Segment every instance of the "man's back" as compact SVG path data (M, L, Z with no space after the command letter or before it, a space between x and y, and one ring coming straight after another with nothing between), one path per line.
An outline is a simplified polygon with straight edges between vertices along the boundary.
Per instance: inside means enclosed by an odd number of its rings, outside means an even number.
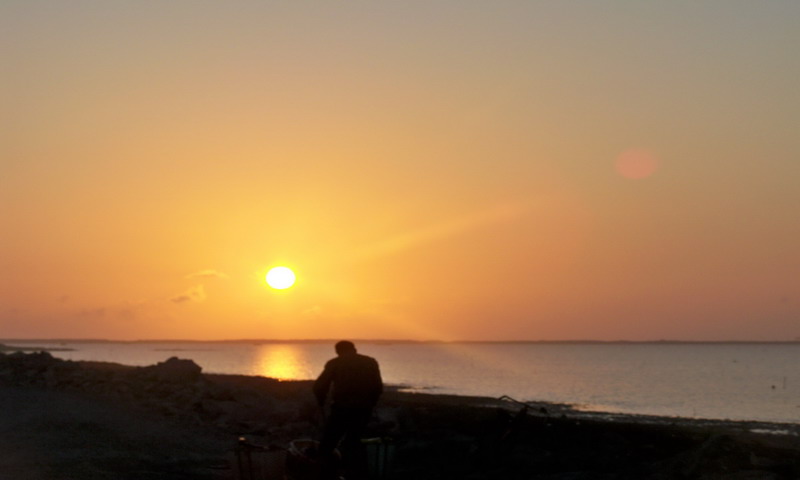
M333 404L338 407L355 408L373 408L382 392L382 381L378 364L376 359L353 352L341 355L327 362L324 370L314 384L314 392L319 402L323 404L332 383L333 385Z

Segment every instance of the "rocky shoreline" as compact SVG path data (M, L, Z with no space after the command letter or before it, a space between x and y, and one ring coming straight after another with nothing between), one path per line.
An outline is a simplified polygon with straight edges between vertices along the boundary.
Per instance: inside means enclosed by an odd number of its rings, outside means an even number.
M46 352L28 353L0 354L0 438L0 468L19 478L240 479L235 450L241 436L251 443L284 447L293 439L318 436L320 414L310 393L310 381L282 381L262 377L204 374L195 362L173 358L153 366L132 367L109 363L63 361ZM381 401L369 435L391 439L389 478L450 479L800 479L800 425L715 421L577 412L564 405L540 404L525 406L497 399L408 393L389 388ZM280 476L280 449L253 455L256 463Z

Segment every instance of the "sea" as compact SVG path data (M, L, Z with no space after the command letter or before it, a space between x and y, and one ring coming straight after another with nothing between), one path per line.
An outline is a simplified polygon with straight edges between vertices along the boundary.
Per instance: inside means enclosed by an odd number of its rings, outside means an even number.
M580 411L666 416L671 417L800 423L800 343L655 343L527 342L471 343L356 341L359 352L374 357L379 361L384 382L409 391L491 397L509 396L517 400L568 404ZM325 362L335 355L332 341L240 341L218 342L156 341L117 342L111 341L34 341L2 340L7 345L53 349L51 353L61 359L103 361L137 366L152 365L172 357L194 360L207 373L257 375L286 380L311 380L320 373Z

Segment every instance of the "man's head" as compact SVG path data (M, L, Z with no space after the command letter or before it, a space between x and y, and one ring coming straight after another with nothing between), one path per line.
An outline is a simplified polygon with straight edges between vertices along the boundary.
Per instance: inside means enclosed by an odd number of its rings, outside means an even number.
M336 352L339 356L352 353L356 353L356 348L354 344L349 341L344 340L336 343L335 348Z

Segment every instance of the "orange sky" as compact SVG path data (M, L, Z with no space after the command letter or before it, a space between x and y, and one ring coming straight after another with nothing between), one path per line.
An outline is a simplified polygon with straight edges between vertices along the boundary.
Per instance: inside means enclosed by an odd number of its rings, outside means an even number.
M395 338L456 340L571 339L791 340L800 337L800 55L800 4L789 2L494 2L302 3L7 1L0 5L0 319L0 338L217 339L252 338ZM266 287L264 273L279 263L295 269L299 283L283 293Z

